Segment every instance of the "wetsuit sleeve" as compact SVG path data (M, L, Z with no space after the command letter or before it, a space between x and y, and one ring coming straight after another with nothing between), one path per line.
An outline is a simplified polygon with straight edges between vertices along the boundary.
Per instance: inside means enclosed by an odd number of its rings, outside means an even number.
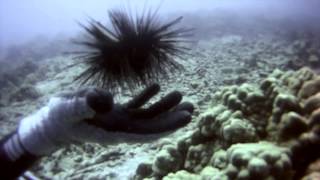
M8 180L17 178L21 175L36 162L39 158L38 156L35 156L29 153L25 150L24 149L20 142L19 138L16 132L14 132L8 135L0 141L0 179L4 179Z

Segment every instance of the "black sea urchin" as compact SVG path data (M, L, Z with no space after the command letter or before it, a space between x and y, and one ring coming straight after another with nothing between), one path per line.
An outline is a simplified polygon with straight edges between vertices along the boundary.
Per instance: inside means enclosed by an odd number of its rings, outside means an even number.
M184 46L185 38L190 35L190 29L179 28L174 26L181 21L182 17L166 23L161 23L158 18L156 12L151 13L150 11L141 16L134 17L124 10L112 10L108 12L112 28L109 28L96 21L91 19L88 26L81 25L91 38L77 43L84 46L89 50L81 52L77 59L83 60L86 65L86 70L81 73L76 79L84 83L89 83L113 91L119 87L127 87L132 90L141 84L145 85L157 80L161 77L167 77L170 72L182 69L182 66L173 58L182 55L188 49Z

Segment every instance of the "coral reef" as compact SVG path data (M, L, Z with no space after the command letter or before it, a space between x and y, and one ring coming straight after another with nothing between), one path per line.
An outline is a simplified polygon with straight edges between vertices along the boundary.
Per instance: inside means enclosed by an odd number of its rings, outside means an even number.
M11 70L7 70L3 72L0 72L0 90L1 90L8 87L16 87L23 83L27 76L38 70L38 64L35 63L31 61L25 61L18 66Z
M197 127L192 133L181 139L174 145L162 150L157 156L153 164L141 164L136 171L135 179L205 179L206 175L211 174L210 179L298 179L304 176L318 177L319 169L308 167L319 159L320 143L320 87L320 77L307 68L303 68L298 71L292 71L284 72L276 70L258 85L248 84L226 87L214 94L211 107L196 119Z
M41 96L40 92L34 87L30 85L24 85L26 86L22 86L12 93L9 99L10 102L16 101L18 102L23 101L27 99L35 100Z
M129 179L138 165L143 162L136 173L136 177L152 179L156 178L187 179L228 179L227 169L232 162L228 160L226 154L230 148L239 142L247 148L252 144L258 144L263 141L270 144L263 151L269 151L268 147L276 147L287 155L290 146L293 146L302 133L310 132L310 127L306 121L317 106L316 98L307 102L307 98L317 94L316 77L311 71L305 70L297 72L282 72L278 70L274 71L272 75L266 78L276 67L281 68L289 60L293 58L294 53L288 44L288 54L286 46L281 39L265 37L256 39L247 39L241 36L227 35L200 42L193 48L189 57L182 63L186 71L161 81L161 88L160 97L173 90L178 90L182 92L186 101L192 101L196 107L193 121L186 127L168 135L164 144L162 139L143 144L121 144L114 146L102 147L94 144L79 146L80 151L72 148L59 151L53 155L43 159L32 170L35 174L44 179ZM73 85L73 78L82 71L82 67L74 67L67 71L63 68L73 63L71 56L62 56L41 61L35 73L28 74L25 79L21 80L22 84L34 86L41 93L41 97L36 100L29 99L18 102L9 103L5 101L0 102L1 110L0 116L1 136L13 131L21 118L35 111L51 97L62 90L77 90L78 86ZM301 175L309 174L304 177L316 177L319 165L315 162L301 172ZM2 97L10 97L19 87L1 89ZM132 97L132 93L126 91L121 93L120 100L124 102ZM157 164L151 162L153 158L161 155L162 160L158 160ZM291 170L299 164L292 162L290 154ZM237 80L239 76L244 77L245 83ZM226 83L234 85L225 88ZM238 166L242 168L248 168L248 166ZM95 150L80 150L93 148ZM254 64L254 59L259 62ZM305 90L301 90L302 86Z
M270 179L285 179L291 175L290 166L291 168L291 162L289 158L289 151L285 148L278 147L271 143L265 142L261 142L257 143L245 143L235 144L230 147L225 153L215 153L212 159L212 166L216 166L220 168L224 169L224 174L226 174L229 179L255 179L259 178ZM225 164L225 167L221 166L221 163ZM221 161L222 158L225 162Z
M292 44L292 46L295 56L296 57L287 63L287 67L291 68L292 69L298 69L304 66L307 66L311 68L319 68L320 64L320 53L319 49L320 45L319 42L319 38L314 34L310 33L306 33L301 39L297 38Z

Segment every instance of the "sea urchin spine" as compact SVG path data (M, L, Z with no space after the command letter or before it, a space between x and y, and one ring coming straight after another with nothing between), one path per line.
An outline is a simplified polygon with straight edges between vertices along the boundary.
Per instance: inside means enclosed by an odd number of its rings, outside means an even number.
M184 46L185 38L190 35L190 29L173 27L181 21L182 16L170 22L162 24L158 19L156 11L153 13L149 12L139 17L133 18L131 14L127 13L123 10L110 10L109 15L112 28L108 28L95 20L91 19L88 26L81 25L89 35L89 39L77 43L84 46L88 49L77 53L81 53L75 58L86 64L86 69L75 79L85 83L89 83L109 90L114 91L118 88L122 88L127 87L132 90L141 85L146 85L159 80L160 77L168 77L169 73L182 69L181 64L177 62L174 58L182 55L188 49Z

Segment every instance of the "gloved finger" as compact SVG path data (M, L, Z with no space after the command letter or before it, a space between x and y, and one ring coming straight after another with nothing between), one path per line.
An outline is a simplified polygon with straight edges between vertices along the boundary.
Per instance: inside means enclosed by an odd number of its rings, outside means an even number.
M91 89L90 91L86 92L86 96L88 105L97 113L103 113L107 112L111 110L113 106L113 98L112 94L99 89Z
M148 100L149 100L160 91L160 86L157 84L153 84L142 91L141 93L126 104L126 107L130 109L138 108L145 104Z
M144 109L139 109L129 110L130 115L135 118L142 119L149 119L168 111L175 106L179 104L182 99L182 95L181 93L177 91L173 91L167 95L159 101L149 107L150 108Z
M135 121L131 127L131 128L127 130L129 132L127 133L144 134L148 134L161 133L177 129L184 126L190 122L191 120L191 115L192 114L187 111L174 111L176 112L172 112L164 113L157 117L149 121L145 121L141 122L140 120Z
M184 102L180 104L176 106L176 107L174 111L183 111L183 110L187 111L191 114L193 113L194 109L194 107L192 103L188 102Z

